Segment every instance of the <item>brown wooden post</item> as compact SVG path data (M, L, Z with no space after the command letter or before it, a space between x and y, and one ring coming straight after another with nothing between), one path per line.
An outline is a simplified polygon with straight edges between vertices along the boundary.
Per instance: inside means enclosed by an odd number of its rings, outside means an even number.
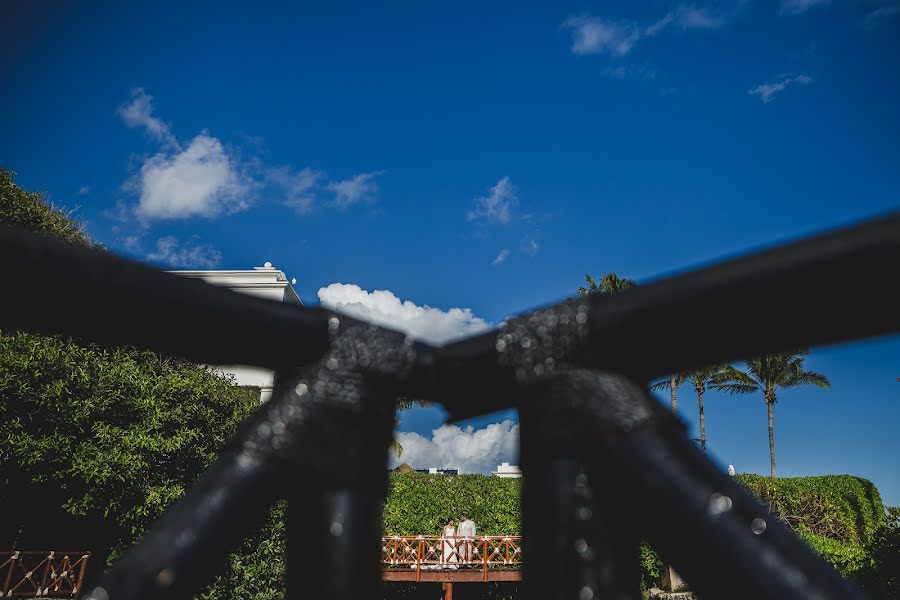
M4 586L1 592L5 595L9 589L10 583L14 569L15 563L18 558L18 552L14 552L9 561L9 569L6 576Z
M487 546L488 542L486 536L482 542L483 549L482 550L483 572L483 582L488 582L488 563Z
M38 588L38 595L46 595L43 590L49 587L48 581L50 577L50 573L52 566L52 562L54 558L54 552L50 551L47 557L46 562L46 566L44 570L44 574L41 582Z
M419 538L418 543L416 561L416 581L417 583L421 581L421 561L423 549L424 540Z
M445 582L441 585L444 591L444 600L452 600L453 596L453 582Z
M79 597L79 593L83 587L86 568L87 562L91 553L87 553L82 556L80 562L80 567L77 579L75 581L75 589L72 594L77 598Z

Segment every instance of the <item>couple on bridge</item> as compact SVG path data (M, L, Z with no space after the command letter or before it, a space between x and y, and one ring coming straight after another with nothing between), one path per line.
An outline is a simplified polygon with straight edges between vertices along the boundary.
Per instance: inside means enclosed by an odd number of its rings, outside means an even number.
M476 524L470 519L467 513L461 513L459 526L457 530L453 517L448 519L442 531L442 547L441 560L443 564L450 568L456 568L455 563L470 564L475 545L468 539L476 537Z

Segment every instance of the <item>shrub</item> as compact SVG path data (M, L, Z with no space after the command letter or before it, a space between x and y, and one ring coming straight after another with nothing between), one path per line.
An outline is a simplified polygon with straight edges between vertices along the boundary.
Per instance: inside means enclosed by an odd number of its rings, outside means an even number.
M111 349L59 337L0 330L0 514L16 516L0 520L0 547L86 549L93 551L92 568L102 567L106 560L139 537L150 523L193 482L244 418L258 405L258 391L235 387L233 381L182 360L133 348ZM12 172L0 168L0 224L23 228L83 246L94 246L82 227L63 210L52 206L42 194L24 191L15 184Z
M758 475L742 474L735 477L766 505L770 511L793 529L859 546L867 544L885 524L884 508L877 488L868 480L847 475L830 475L813 477L781 478L775 479Z

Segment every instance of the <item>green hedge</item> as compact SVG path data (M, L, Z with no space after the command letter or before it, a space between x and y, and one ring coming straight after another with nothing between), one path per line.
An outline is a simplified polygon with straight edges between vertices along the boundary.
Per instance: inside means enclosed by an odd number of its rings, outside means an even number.
M390 479L390 493L384 511L384 531L386 535L440 535L447 518L457 520L461 512L467 512L476 524L478 535L520 535L520 480L476 475L443 476L412 473L392 473Z
M885 512L878 489L869 480L847 475L828 475L824 476L774 479L758 475L742 474L735 477L786 523L795 530L803 531L842 542L859 546L868 544L885 523Z
M900 598L900 531L898 524L898 509L885 509L878 491L872 482L858 477L843 475L774 479L758 475L742 474L735 477L764 503L777 516L790 527L841 574L859 584L872 596L878 598Z
M756 495L840 572L860 584L873 598L896 599L900 588L900 529L896 522L900 511L896 508L888 519L877 489L867 480L846 475L775 479L754 475L739 475L735 478ZM390 492L384 511L384 530L387 535L439 534L446 517L457 518L461 510L469 513L477 525L479 535L520 534L519 480L473 475L447 476L392 472ZM232 556L226 573L202 596L203 600L223 600L236 597L263 600L281 599L283 592L283 510L278 506L261 534L246 543L241 552ZM661 565L660 560L650 547L642 546L641 559L645 586L657 579ZM430 586L386 585L386 598L412 598L434 593ZM488 597L515 596L515 587L479 586L465 592Z

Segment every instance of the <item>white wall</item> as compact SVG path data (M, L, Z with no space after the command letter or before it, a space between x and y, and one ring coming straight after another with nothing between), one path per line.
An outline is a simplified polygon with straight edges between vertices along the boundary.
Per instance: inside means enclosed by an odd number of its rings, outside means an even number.
M170 271L173 273L185 277L201 279L211 284L226 287L235 291L275 301L302 305L302 302L283 272L277 269L267 262L263 267L255 267L251 270L205 271ZM274 372L263 368L246 365L219 365L217 369L233 375L238 385L259 387L261 392L261 401L267 401L271 396L274 383Z

